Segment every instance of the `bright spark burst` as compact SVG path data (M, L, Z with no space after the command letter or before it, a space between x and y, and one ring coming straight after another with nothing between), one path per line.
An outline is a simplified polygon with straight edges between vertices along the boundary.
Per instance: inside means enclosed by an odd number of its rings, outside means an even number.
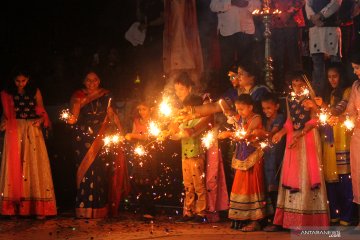
M344 124L344 125L347 129L348 130L350 131L354 129L355 125L353 121L349 118L347 117L343 124Z
M310 93L309 89L305 88L299 93L295 93L293 90L290 94L293 100L297 97L302 97L300 96L308 97Z
M213 131L209 131L201 138L202 144L206 149L209 149L213 144L215 140L214 133Z
M58 119L65 121L69 120L69 119L72 115L69 109L66 109L62 110L60 114L60 118Z
M260 142L260 146L262 150L263 149L267 147L268 147L268 143L266 142Z
M330 116L324 111L322 111L319 115L319 120L322 125L326 125L327 124L327 120L328 121Z
M122 139L120 135L119 134L115 134L113 135L108 135L103 138L104 145L105 147L109 147L113 145L117 145L121 140L122 142Z
M236 138L243 139L247 133L245 129L241 128L239 130L238 128L235 132L235 136Z
M162 114L167 117L169 117L171 115L172 111L171 105L169 103L167 99L164 99L160 104L159 109L161 114Z
M134 153L139 156L143 156L146 155L146 151L144 147L140 145L138 146L134 149Z
M161 130L158 124L152 121L151 121L149 125L149 134L155 137L158 137L160 135L161 131Z

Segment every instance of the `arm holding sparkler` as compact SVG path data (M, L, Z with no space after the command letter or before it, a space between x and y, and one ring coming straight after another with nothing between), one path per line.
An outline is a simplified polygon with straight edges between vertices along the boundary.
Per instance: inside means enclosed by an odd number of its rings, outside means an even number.
M80 98L73 96L70 101L70 109L69 113L65 113L66 115L67 116L63 117L66 122L66 123L71 124L71 125L76 123L78 119L80 112L81 107Z
M353 84L349 100L345 113L342 117L340 117L339 121L344 121L345 126L351 131L354 126L359 127L360 127L360 122L359 118L358 111L356 104L357 99L356 98L356 93L359 91L360 85L359 79Z
M215 113L223 112L226 116L233 115L234 113L230 108L226 101L222 99L219 100L219 101L198 106L188 106L179 111L181 115L180 118L184 121L207 116L211 115Z
M272 142L276 144L277 143L281 140L281 139L287 132L286 128L284 126L282 129L274 134L272 138Z
M125 135L125 139L129 141L134 140L141 140L143 141L148 140L148 136L145 134L137 133L131 132L133 133L128 133Z
M203 133L206 128L208 128L209 124L211 121L211 116L191 120L186 123L181 124L174 122L169 124L169 130L168 134L170 135L170 139L175 140L179 140L183 138L187 138L196 137Z

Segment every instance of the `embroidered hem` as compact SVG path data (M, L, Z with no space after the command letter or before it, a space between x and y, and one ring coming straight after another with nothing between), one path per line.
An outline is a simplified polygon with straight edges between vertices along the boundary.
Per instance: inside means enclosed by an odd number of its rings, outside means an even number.
M240 170L246 171L255 165L256 162L262 158L264 153L261 148L259 148L244 160L240 160L235 158L235 156L233 157L232 162L232 168Z

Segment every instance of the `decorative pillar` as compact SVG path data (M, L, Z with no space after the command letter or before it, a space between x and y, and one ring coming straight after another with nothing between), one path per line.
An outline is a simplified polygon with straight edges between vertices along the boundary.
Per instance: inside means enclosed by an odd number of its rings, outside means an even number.
M264 71L265 73L265 81L268 87L274 90L273 77L273 60L271 56L271 22L273 15L276 15L281 13L282 12L277 9L271 9L271 0L264 0L263 3L263 8L259 10L260 9L254 10L253 15L262 17L265 29L264 31L265 45Z

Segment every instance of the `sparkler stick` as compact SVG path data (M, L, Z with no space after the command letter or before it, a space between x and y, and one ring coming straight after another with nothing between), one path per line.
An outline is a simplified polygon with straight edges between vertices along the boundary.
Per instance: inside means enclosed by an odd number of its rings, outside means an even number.
M228 124L232 124L236 127L234 128L238 128L239 127L236 119L234 116L230 116L226 115L226 112L224 106L222 105L223 99L220 99L218 103L219 103L219 105L222 110L222 111L227 118L231 120L231 123Z
M109 98L107 107L108 109L111 105L112 98Z
M310 91L310 96L313 100L316 96L316 94L313 88L312 87L310 82L305 74L302 74L302 76L307 86L309 91Z

